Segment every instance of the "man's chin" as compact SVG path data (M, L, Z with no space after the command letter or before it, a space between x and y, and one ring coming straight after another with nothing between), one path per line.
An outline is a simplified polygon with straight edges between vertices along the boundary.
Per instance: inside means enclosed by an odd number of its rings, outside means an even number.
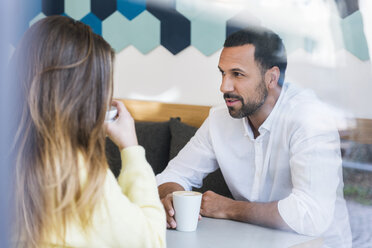
M244 117L241 112L239 108L239 110L237 110L232 107L228 107L229 113L232 118L240 119Z

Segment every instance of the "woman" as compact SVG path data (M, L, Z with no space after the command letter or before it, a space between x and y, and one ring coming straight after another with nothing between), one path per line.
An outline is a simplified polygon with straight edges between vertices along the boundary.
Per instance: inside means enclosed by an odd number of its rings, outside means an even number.
M153 172L146 160L144 149L138 145L132 118L121 102L113 101L118 110L117 119L111 123L105 123L105 114L111 104L113 87L112 82L114 52L103 38L93 33L89 27L80 22L61 16L46 17L35 24L27 31L14 55L16 74L16 81L22 89L22 114L16 140L18 152L15 173L15 221L14 238L16 247L165 247L165 214L159 199ZM121 151L122 161L122 170L117 182L108 167L105 155L105 138L106 134L117 144Z

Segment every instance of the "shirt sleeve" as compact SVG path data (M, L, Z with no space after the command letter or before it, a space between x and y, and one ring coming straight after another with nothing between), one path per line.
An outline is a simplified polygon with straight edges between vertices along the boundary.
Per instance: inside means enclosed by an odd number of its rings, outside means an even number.
M202 186L203 179L210 173L217 170L218 166L212 146L209 129L209 125L210 117L208 117L196 133L175 158L171 160L164 171L156 176L157 184L160 185L167 182L174 182L179 184L186 190L191 190L192 187L199 188Z
M283 219L292 229L298 233L306 235L317 236L326 231L332 222L334 214L337 195L342 177L342 162L340 152L340 145L339 136L334 124L331 119L320 110L317 111L321 112L318 116L311 115L305 116L300 113L297 115L301 121L291 126L294 130L290 139L290 165L292 182L293 186L291 194L284 199L279 201L278 206L279 213ZM307 110L302 112L309 113ZM312 110L316 112L317 108ZM319 118L319 115L324 117Z
M134 146L121 150L122 164L122 169L117 181L111 172L108 173L105 186L105 196L106 208L109 214L109 220L102 220L106 223L110 223L107 236L109 239L110 247L166 247L165 235L166 229L166 219L163 206L160 201L156 185L155 177L153 172L145 157L145 150L140 146Z

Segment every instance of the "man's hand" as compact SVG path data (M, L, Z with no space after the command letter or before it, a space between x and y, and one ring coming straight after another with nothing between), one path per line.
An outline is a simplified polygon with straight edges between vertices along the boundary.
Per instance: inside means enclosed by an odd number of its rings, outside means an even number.
M215 218L221 218L225 219L229 218L228 215L228 211L231 210L231 204L235 201L231 199L220 195L215 193L212 191L208 191L203 194L201 206L201 210L200 212L202 216L210 217Z

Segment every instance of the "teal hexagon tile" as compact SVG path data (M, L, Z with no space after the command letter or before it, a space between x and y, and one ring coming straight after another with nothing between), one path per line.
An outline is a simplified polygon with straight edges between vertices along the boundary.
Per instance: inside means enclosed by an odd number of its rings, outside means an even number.
M91 1L89 0L65 0L64 3L65 13L69 16L77 20L79 20L81 19L89 13L91 9Z
M146 8L146 0L117 0L117 10L130 20L134 19L136 17L143 12Z
M233 33L247 27L252 25L255 26L262 26L262 20L257 17L248 9L243 9L237 13L232 17L226 21L226 36L228 36Z
M341 21L341 25L343 33L344 45L345 49L347 50L360 59L365 61L369 59L369 55L368 46L364 33L363 20L360 11L356 11L351 15L342 20Z
M204 6L206 2L207 1L193 0L176 0L176 10L187 18L191 21L198 16L202 14L205 10Z
M305 51L309 53L312 53L317 46L317 42L313 39L308 37L304 37L303 42L303 46Z
M274 29L274 32L276 32L282 40L285 46L287 55L295 51L300 48L304 48L304 37L301 36L301 35L293 33L288 33L280 31L275 31Z
M160 35L161 29L160 31L161 24L159 20L147 11L145 11L131 21L131 28L130 26L131 31L130 35L131 39L131 44L144 54L148 53L155 48L160 45Z
M102 22L94 13L90 12L90 13L81 19L81 22L85 23L85 24L89 25L96 34L102 35Z
M120 13L120 12L116 11L114 13L105 19L102 23L102 35L110 44L116 52L119 52L130 44L130 21L126 18Z
M37 22L38 21L46 17L46 15L44 13L40 12L40 13L31 20L30 19L29 26L30 26Z
M205 55L208 56L219 50L222 47L225 40L225 36L226 22L221 20L206 18L197 18L192 20L191 27L191 45L196 48Z
M329 30L330 30L334 48L336 50L342 49L344 47L343 42L343 36L341 26L341 20L340 16L336 13L330 13L329 18Z
M211 1L189 0L176 0L176 10L180 13L186 17L191 21L199 17L204 18L208 17L212 19L217 19L225 21L235 15L240 10L232 8L228 3L223 3L215 1Z

